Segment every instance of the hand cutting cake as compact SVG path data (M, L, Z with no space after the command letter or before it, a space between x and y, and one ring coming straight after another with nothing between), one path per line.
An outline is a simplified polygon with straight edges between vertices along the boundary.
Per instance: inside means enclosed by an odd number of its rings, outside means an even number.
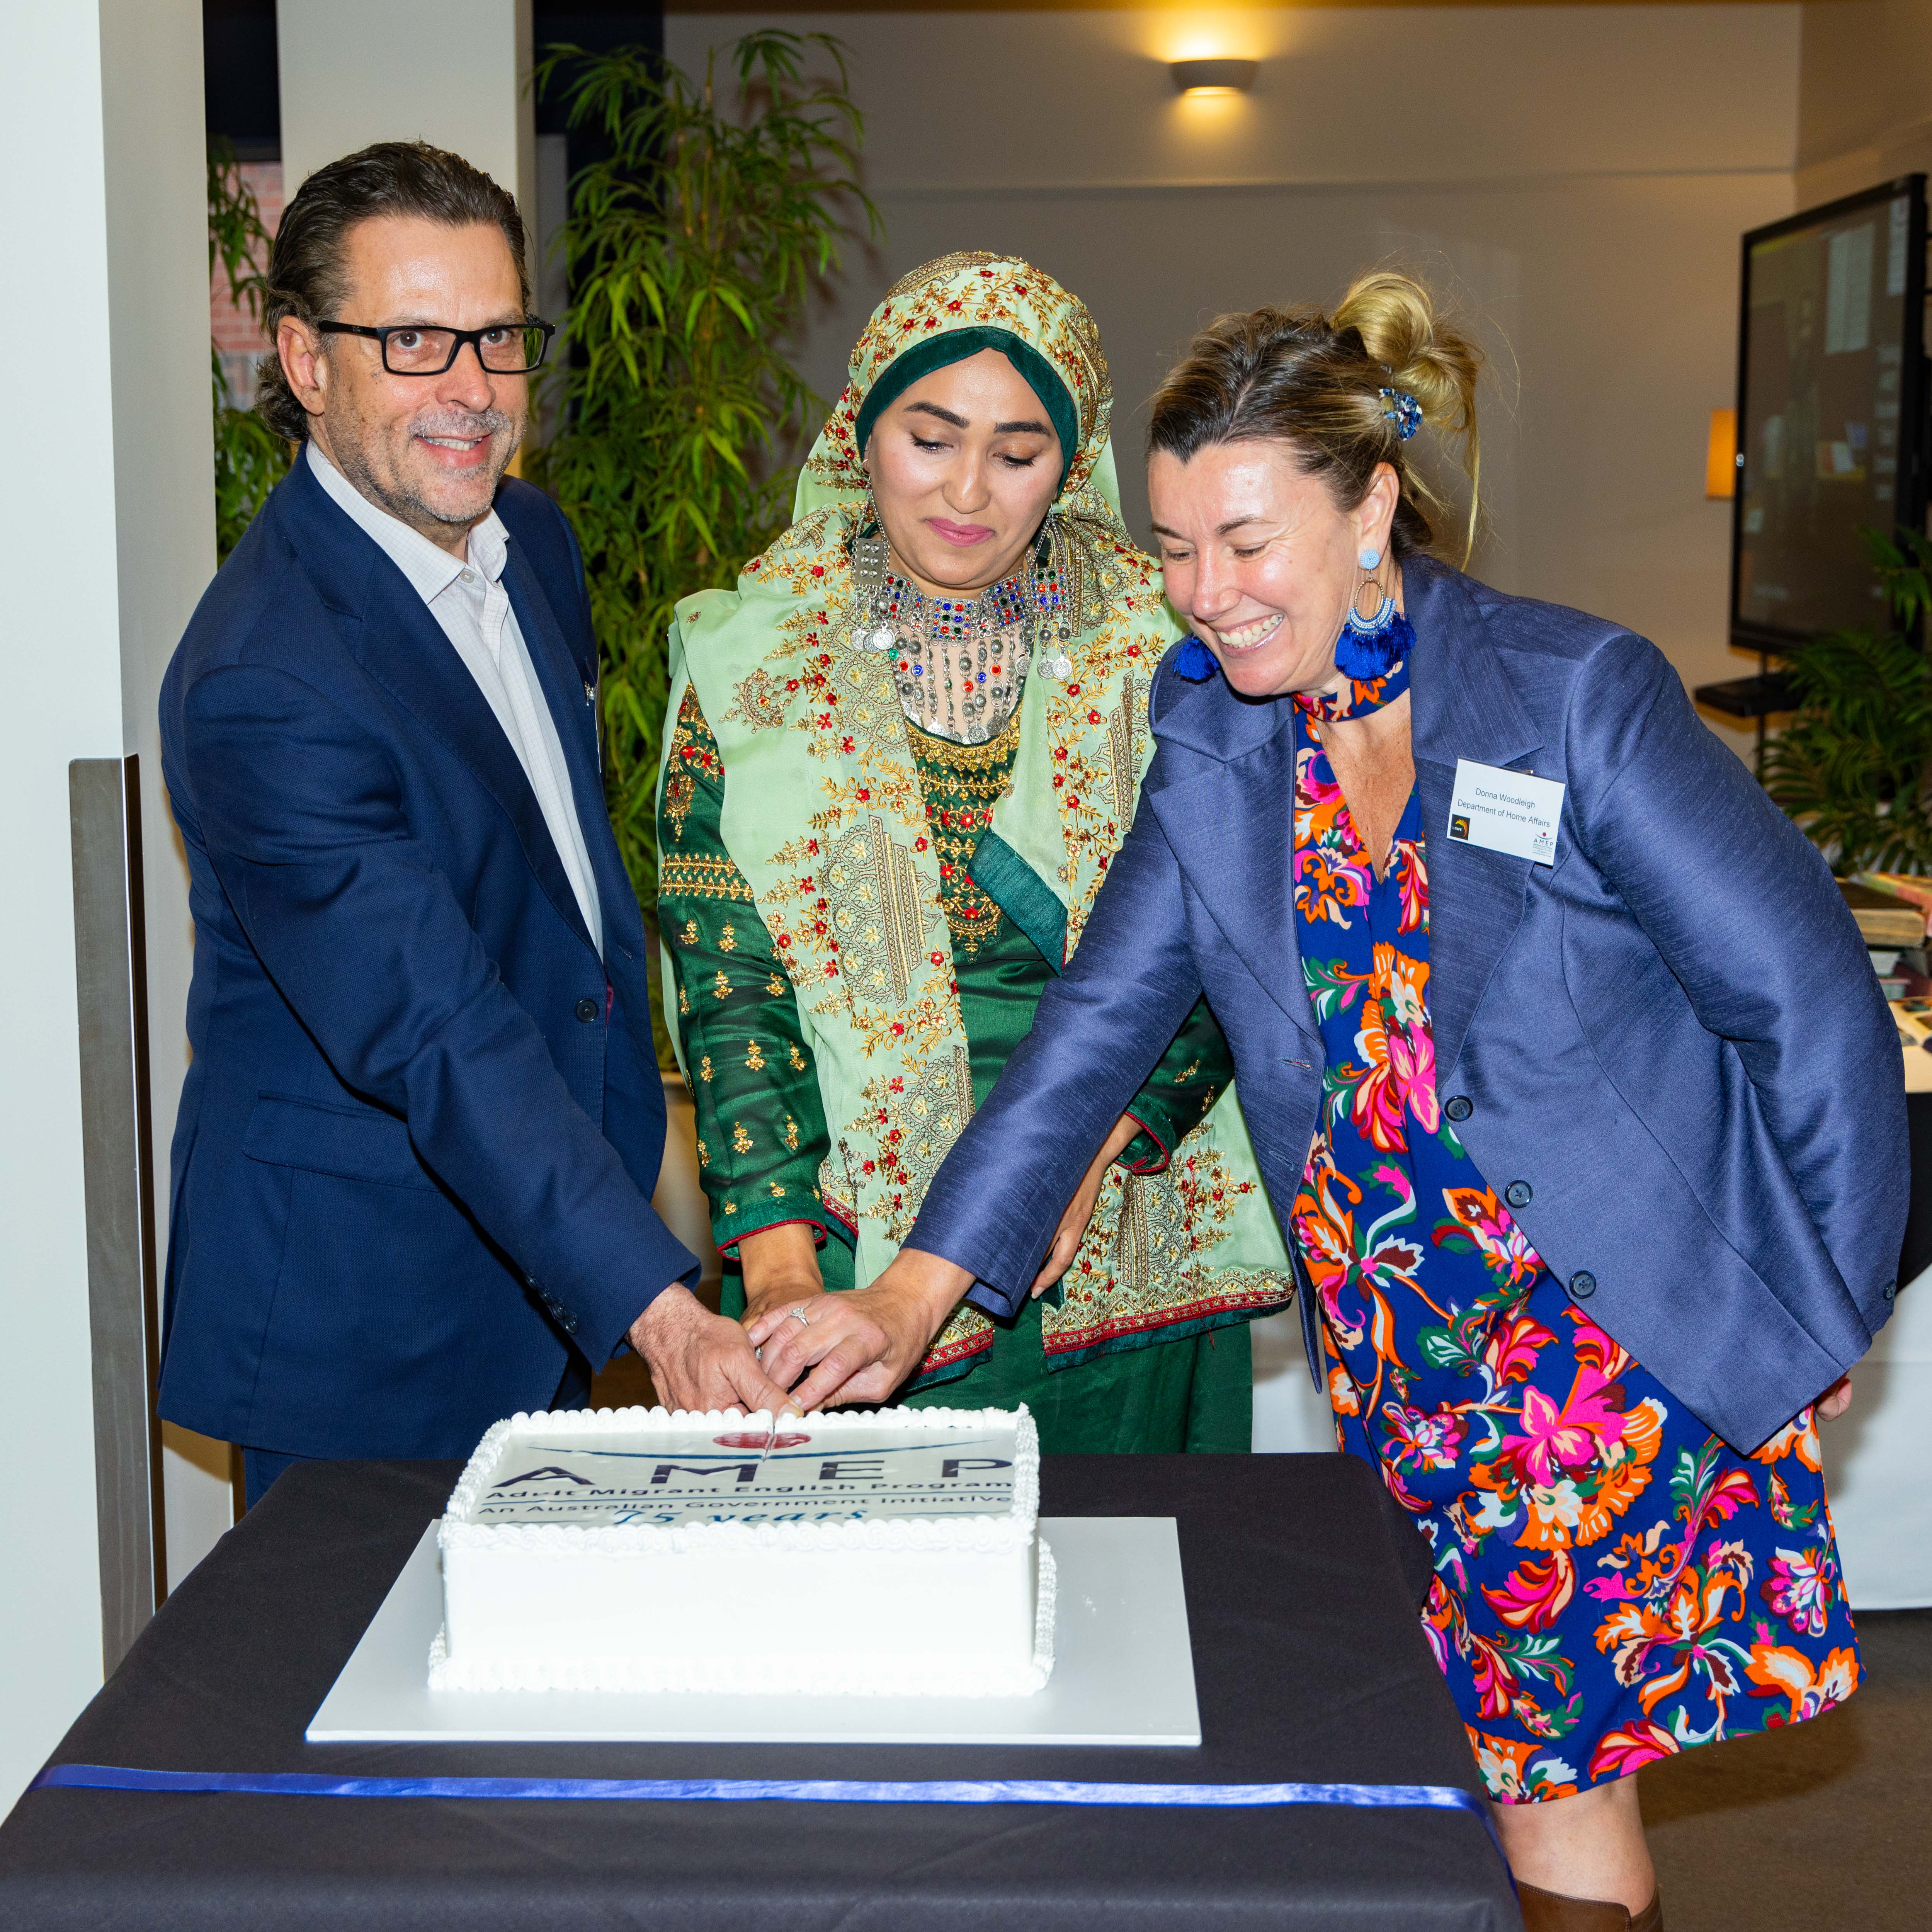
M1037 1532L1038 1448L1034 1421L1023 1406L1016 1412L900 1408L773 1418L637 1408L515 1415L487 1432L453 1492L440 1528L446 1622L430 1652L430 1685L434 1690L688 1692L861 1696L1020 1696L1041 1689L1053 1665L1054 1564ZM794 1654L773 1654L773 1606L784 1630L802 1634Z

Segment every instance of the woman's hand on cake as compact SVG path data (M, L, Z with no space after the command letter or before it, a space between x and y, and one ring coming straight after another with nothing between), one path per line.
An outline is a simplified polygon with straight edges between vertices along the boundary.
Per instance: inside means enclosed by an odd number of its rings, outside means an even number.
M736 1246L747 1304L741 1323L748 1328L766 1312L821 1296L825 1292L817 1255L815 1229L811 1222L792 1222L769 1227L741 1238Z
M676 1283L662 1291L632 1326L628 1339L649 1366L658 1400L668 1408L703 1412L736 1408L748 1414L763 1410L776 1414L784 1407L797 1406L761 1367L745 1330L735 1322L706 1310L685 1287Z
M775 1382L792 1388L790 1401L804 1412L837 1403L884 1401L915 1372L934 1336L973 1282L969 1271L938 1256L905 1248L869 1288L795 1301L759 1316L746 1330L751 1345L761 1349L764 1372Z
M1142 1124L1131 1115L1123 1114L1084 1175L1062 1216L1042 1268L1029 1292L1036 1299L1059 1280L1073 1260L1094 1214L1108 1167L1142 1130Z

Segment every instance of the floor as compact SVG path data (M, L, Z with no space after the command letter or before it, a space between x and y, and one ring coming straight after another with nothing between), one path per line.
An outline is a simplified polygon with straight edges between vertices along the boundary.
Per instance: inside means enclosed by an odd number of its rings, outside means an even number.
M1807 1724L1704 1748L1648 1766L1640 1774L1643 1808L1664 1900L1667 1932L1922 1932L1932 1927L1932 1610L1864 1613L1857 1621L1866 1682L1848 1705Z

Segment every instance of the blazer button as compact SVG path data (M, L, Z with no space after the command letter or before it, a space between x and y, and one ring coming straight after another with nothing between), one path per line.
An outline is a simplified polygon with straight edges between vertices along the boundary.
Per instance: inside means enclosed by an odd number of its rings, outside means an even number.
M1458 1095L1448 1099L1444 1106L1444 1112L1448 1118L1454 1122L1460 1123L1467 1120L1473 1112L1473 1104L1466 1096Z
M1896 1281L1887 1283L1882 1292L1882 1298L1888 1302L1894 1301L1898 1285Z
M1509 1184L1504 1191L1504 1200L1511 1208L1520 1208L1529 1204L1533 1197L1532 1186L1525 1181L1519 1180Z
M1579 1271L1570 1277L1568 1285L1569 1292L1574 1299L1586 1300L1595 1292L1597 1284L1594 1276L1588 1271Z
M595 1021L598 1016L599 1009L597 1001L585 997L577 1002L574 1009L575 1016L579 1022L588 1024Z

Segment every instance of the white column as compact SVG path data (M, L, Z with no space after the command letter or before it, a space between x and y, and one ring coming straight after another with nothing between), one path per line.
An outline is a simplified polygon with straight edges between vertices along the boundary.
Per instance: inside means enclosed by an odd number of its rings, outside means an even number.
M9 184L0 260L0 355L10 374L0 424L0 554L4 554L8 609L0 629L0 820L7 826L6 941L0 952L0 1809L11 1800L101 1680L101 1627L95 1510L68 766L73 758L142 756L157 1173L162 1175L184 1057L180 1023L190 958L185 887L160 792L154 704L160 672L214 567L200 11L196 0L0 0L0 178Z
M527 223L534 220L536 187L533 107L526 88L532 54L530 0L277 0L284 182L288 198L315 168L379 140L419 139L460 154L515 195Z

